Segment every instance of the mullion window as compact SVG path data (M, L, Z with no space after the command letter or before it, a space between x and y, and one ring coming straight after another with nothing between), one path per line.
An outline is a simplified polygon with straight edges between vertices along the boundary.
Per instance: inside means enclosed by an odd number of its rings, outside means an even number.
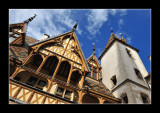
M97 72L93 71L93 78L96 79L97 79Z

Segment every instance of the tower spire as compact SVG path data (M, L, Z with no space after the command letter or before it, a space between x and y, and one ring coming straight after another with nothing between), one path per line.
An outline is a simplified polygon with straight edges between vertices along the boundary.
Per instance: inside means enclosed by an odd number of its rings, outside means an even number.
M38 15L34 14L34 16L33 16L28 19L23 22L27 24L30 22Z
M113 29L111 27L111 34L113 34Z
M93 44L93 55L95 55L95 43L91 43Z

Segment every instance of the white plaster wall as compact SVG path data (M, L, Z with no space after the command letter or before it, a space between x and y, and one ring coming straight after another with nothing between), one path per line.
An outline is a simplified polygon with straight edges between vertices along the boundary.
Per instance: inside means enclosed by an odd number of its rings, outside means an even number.
M148 87L148 86L145 81L138 78L135 73L134 68L137 68L141 73L143 77L147 75L148 75L148 73L145 68L138 54L135 50L120 43L118 43L118 47L120 51L120 53L122 57L121 57L123 61L125 70L126 70L128 78L138 83L147 87ZM130 58L127 53L126 50L126 48L130 50L132 55L134 59Z
M116 75L117 81L116 87L121 83L127 79L129 79L137 83L146 87L148 87L148 86L145 81L138 78L135 73L134 68L136 68L141 72L142 76L144 76L148 74L137 52L131 48L124 45L116 41L115 41L104 55L101 60L102 74L102 81L109 89L110 90L114 89L111 81L111 77L115 75ZM127 93L129 103L142 103L142 100L140 96L140 92L144 92L144 94L146 94L150 96L151 91L150 91L138 85L136 85L128 82L126 83L114 90L113 94L119 99L122 93ZM130 50L134 60L128 56L127 51L126 53L126 48Z
M113 93L114 96L118 98L121 98L122 94L126 93L128 98L128 103L131 104L137 104L135 103L139 104L143 104L142 97L141 99L140 93L146 94L149 98L150 103L151 101L151 94L150 90L145 89L132 83L126 82L125 84L120 87L117 88Z
M118 85L122 82L127 78L127 74L125 68L124 69L124 64L119 50L118 47L118 43L119 42L115 41L110 48L104 55L101 60L102 73L102 77L103 77L102 81L111 91L112 86L113 86L112 84L111 77L115 75L116 75L117 81L117 85Z

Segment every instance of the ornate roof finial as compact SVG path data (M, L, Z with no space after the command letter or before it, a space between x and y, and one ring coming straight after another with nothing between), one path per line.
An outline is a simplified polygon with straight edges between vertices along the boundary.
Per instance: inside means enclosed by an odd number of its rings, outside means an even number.
M122 36L121 40L126 43L126 40L124 38L122 33L118 33Z
M111 34L113 34L113 31L111 27Z
M95 55L95 43L91 43L93 44L93 55Z
M75 31L78 25L78 19L77 21L73 27L72 30Z
M122 40L124 38L122 33L118 33L122 36Z
M24 23L28 24L30 22L38 15L34 14L34 16L29 18L30 19L25 20Z

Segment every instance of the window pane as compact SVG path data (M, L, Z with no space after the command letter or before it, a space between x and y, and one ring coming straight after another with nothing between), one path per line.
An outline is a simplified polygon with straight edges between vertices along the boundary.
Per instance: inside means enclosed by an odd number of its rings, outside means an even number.
M114 85L116 85L117 81L115 74L111 79Z
M9 37L9 43L13 41L15 38L13 37Z
M71 96L71 93L73 92L66 90L65 95L70 96Z
M97 69L96 68L92 68L94 69L92 70L97 72Z
M143 103L149 103L148 98L148 96L144 94L141 94L142 99Z
M90 73L86 76L91 77L91 73Z
M37 85L41 86L42 87L46 85L46 82L42 80L40 80Z
M18 81L21 79L19 76L16 76L14 79Z
M30 79L28 81L34 84L35 84L38 78L32 77L30 77Z
M96 79L97 79L96 75L98 74L94 72L93 73L93 78Z
M59 87L58 86L57 92L59 93L63 93L64 89Z
M9 36L10 35L14 32L9 32Z
M19 35L17 34L15 34L12 36L19 37Z
M128 100L127 95L123 97L123 101L124 103L128 103Z

